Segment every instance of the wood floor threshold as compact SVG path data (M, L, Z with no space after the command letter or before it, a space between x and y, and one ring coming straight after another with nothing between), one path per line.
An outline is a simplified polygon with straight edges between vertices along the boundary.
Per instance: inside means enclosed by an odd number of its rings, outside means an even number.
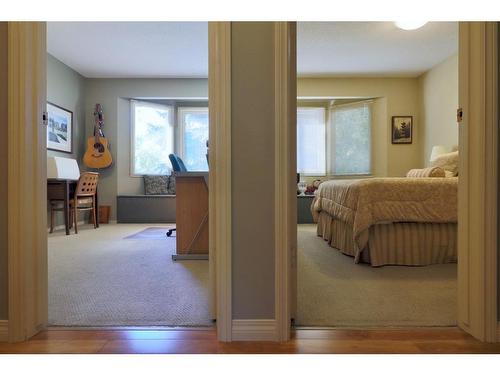
M49 326L45 329L48 331L114 331L210 331L215 330L215 326Z

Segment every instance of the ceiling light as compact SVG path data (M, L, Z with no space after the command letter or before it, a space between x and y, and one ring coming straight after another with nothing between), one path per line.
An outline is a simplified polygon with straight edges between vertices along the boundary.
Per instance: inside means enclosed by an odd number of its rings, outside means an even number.
M420 28L425 25L428 21L422 21L409 20L405 21L396 21L395 24L398 28L405 30L414 30Z

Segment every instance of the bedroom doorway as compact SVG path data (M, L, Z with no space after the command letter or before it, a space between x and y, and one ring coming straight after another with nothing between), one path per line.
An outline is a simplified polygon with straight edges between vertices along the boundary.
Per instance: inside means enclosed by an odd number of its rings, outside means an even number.
M335 140L357 140L353 152L364 145L370 150L365 164L372 170L362 178L404 177L412 169L429 167L436 153L451 153L460 148L460 155L469 155L471 148L464 126L460 126L460 135L456 122L456 108L468 106L472 117L475 107L468 100L469 87L465 82L472 79L472 74L466 75L463 68L472 62L478 64L470 54L471 24L465 23L457 24L429 23L427 32L444 27L442 39L454 42L454 56L437 60L434 66L418 74L408 86L430 97L418 99L419 93L405 100L410 90L397 94L396 87L405 78L389 79L392 92L382 93L376 89L387 76L378 78L354 77L352 72L321 78L317 73L314 78L306 78L312 73L300 71L306 68L314 69L313 56L304 56L301 62L301 50L311 52L304 45L314 37L315 28L323 28L321 35L340 33L346 38L360 38L360 44L365 33L355 34L362 30L374 32L370 23L340 23L336 25L304 24L298 23L298 80L297 161L299 174L301 165L327 173L303 173L297 177L298 188L311 192L319 182L332 176L342 188L326 193L331 202L323 211L332 211L334 215L343 215L335 208L346 202L334 202L332 196L354 200L356 186L344 176L335 176L335 168L356 168L360 166L342 163L350 150L344 150L336 154ZM315 198L308 195L297 197L298 213L297 265L292 303L296 308L291 312L296 326L311 327L328 326L332 327L431 326L457 325L481 339L493 341L496 318L496 303L483 304L487 297L496 299L496 294L489 289L478 290L488 330L477 310L474 317L465 312L467 298L466 285L479 275L471 276L469 265L463 261L459 270L454 263L426 265L389 265L401 261L395 258L384 264L383 253L369 254L355 253L356 228L340 223L332 223L332 219L320 221L320 225L310 223L313 219L307 209ZM439 95L440 79L446 79L440 65L453 65L454 77L440 86L445 88L454 82L454 102L449 105L447 126L454 127L456 144L443 144L437 133L422 130L422 125L441 115L428 107L426 113L417 103L430 104L433 95ZM359 138L360 130L345 132L347 118L356 129L362 128L361 111L334 110L336 99L365 99L369 97L382 102L385 131L372 132L378 112L372 108L365 117L370 119L371 141L365 142ZM454 228L428 228L430 232L439 232L441 240L445 241L446 254L433 257L433 263L443 260L450 261L464 255L468 250L466 243L457 241L457 225L458 215L465 219L464 205L458 206ZM397 244L402 243L405 231L411 237L412 228L398 229L392 234L388 222L381 232L373 228L360 235L378 251L384 243L384 236L393 236ZM471 182L467 177L468 161L466 157L459 160L462 184L455 186L453 192L455 199L462 193L461 203L469 199L463 195ZM496 40L496 23L484 24L482 37L489 41ZM305 101L312 101L325 100L329 108L313 111L303 105ZM349 60L349 54L341 55L341 45L328 50L335 53L340 67ZM496 268L490 271L488 278L490 284L496 282ZM382 149L373 137L382 137L388 146ZM311 148L315 153L313 158L300 158ZM351 26L355 29L351 36L340 28ZM347 69L360 67L353 60L351 65L343 65ZM332 150L327 150L332 139L328 132L334 132ZM401 103L408 99L413 102L413 108ZM458 237L464 239L468 230L461 230ZM496 212L486 219L496 223ZM417 262L418 254L414 254L408 263ZM324 54L320 61L334 61ZM497 181L488 178L490 189ZM363 91L363 80L367 81L368 90ZM374 267L369 264L374 259L380 263ZM489 231L490 245L496 242ZM401 137L402 119L406 128ZM357 150L354 161L359 161L360 154ZM491 117L489 124L496 123L496 117ZM492 257L493 251L491 246L486 250ZM319 55L328 49L323 44ZM493 161L488 170L496 170ZM489 199L496 202L493 191ZM381 159L386 161L381 165L376 161ZM484 156L480 147L476 152ZM495 66L493 58L487 61ZM462 221L458 227L466 228ZM401 154L406 148L407 156ZM496 132L492 126L488 131ZM433 98L442 102L443 98ZM491 149L496 154L496 146Z

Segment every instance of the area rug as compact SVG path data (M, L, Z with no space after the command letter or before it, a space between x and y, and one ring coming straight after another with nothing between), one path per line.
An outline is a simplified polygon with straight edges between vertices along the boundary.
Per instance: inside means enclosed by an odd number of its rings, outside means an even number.
M298 274L297 285L298 291L296 324L300 326L380 327L421 326L456 326L457 296L457 273L456 264L448 264L419 267L389 266L375 268L365 264L355 264L352 257L347 256L332 248L321 238L316 237L316 225L298 225Z
M176 228L173 226L169 227L149 227L142 230L129 236L125 237L125 239L152 240L165 240L167 231L172 228Z
M61 231L49 236L48 246L49 250L49 324L55 326L208 326L212 324L209 308L209 292L208 261L172 261L171 256L175 251L176 237L166 237L165 233L168 227L155 228L151 231L151 225L121 224L103 224L95 231L92 226L79 227L79 233L65 236Z

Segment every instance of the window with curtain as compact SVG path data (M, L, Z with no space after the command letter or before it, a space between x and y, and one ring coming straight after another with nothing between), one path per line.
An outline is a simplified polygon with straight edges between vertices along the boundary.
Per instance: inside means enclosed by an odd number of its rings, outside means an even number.
M174 152L174 128L172 119L173 115L173 107L152 103L132 100L131 103L131 125L132 129L131 140L131 175L167 175L171 173L171 166L168 155Z
M308 176L341 175L363 175L371 173L371 108L369 102L360 102L356 103L334 106L328 110L324 107L297 107L297 169L300 174Z
M330 160L330 175L359 175L371 173L371 110L368 102L343 105L332 108L330 113L331 139L329 143L331 145Z
M188 170L195 171L208 171L208 165L206 157L207 148L206 144L209 134L209 115L207 107L181 107L178 111L181 144L180 151L180 155L184 162Z
M326 159L325 155L326 145L326 128L325 124L326 120L325 116L326 112L324 107L299 107L297 110L297 166L298 172L304 175L325 175L326 171Z

